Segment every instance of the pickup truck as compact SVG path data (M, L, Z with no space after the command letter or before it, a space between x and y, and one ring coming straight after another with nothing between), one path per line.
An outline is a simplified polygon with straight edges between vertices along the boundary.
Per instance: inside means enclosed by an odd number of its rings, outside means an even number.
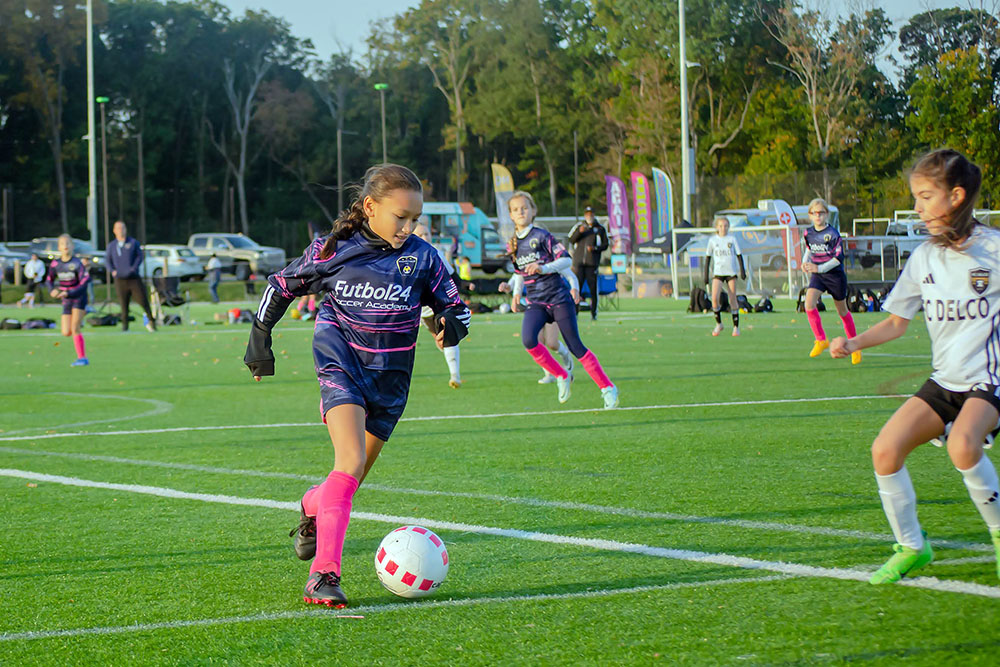
M251 274L262 276L278 271L287 264L285 252L280 248L262 246L240 233L197 233L190 236L187 245L204 265L214 253L220 261L224 272L231 273L239 280L247 280Z
M880 262L884 258L885 266L897 266L906 260L918 246L928 239L926 227L920 220L899 216L888 222L885 235L881 237L861 237L847 240L847 251L853 251L863 268L868 268Z

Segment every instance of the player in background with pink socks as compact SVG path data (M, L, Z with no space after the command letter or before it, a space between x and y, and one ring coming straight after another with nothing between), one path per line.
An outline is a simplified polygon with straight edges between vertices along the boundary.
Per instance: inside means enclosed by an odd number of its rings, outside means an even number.
M46 283L52 297L62 299L61 334L67 337L72 336L77 358L70 366L88 366L89 362L81 329L82 322L86 313L87 301L87 285L90 278L86 268L80 258L75 256L72 237L68 234L62 234L58 239L59 258L52 260L47 270Z
M810 275L805 301L805 314L815 338L809 357L818 357L829 345L817 306L821 293L825 291L831 295L848 339L856 335L855 322L846 304L847 292L847 276L842 262L844 255L840 233L828 223L829 209L826 201L818 197L809 203L808 212L813 228L805 231L806 253L803 259L802 270ZM860 363L862 356L860 350L851 354L852 365Z
M538 209L531 195L523 191L515 191L508 201L508 208L515 226L515 232L509 242L508 250L513 260L516 273L523 277L525 294L528 303L522 324L521 338L523 344L536 363L556 377L559 403L564 403L569 399L572 377L565 368L556 361L546 346L539 341L539 335L546 323L555 321L567 346L601 390L605 410L618 407L618 390L605 373L595 354L586 348L580 339L576 314L576 306L568 285L559 273L570 266L572 261L564 246L547 231L532 224Z
M329 236L314 240L301 257L270 277L254 319L244 361L255 379L274 374L274 356L271 349L271 330L297 296L326 292L316 316L312 350L321 396L321 413L334 447L334 465L326 480L303 495L300 525L293 531L298 558L312 561L303 597L307 603L342 608L348 601L340 587L343 548L354 495L392 433L407 403L422 305L430 305L440 327L435 339L439 347L454 346L466 335L471 317L435 248L412 234L423 208L422 187L414 172L400 165L384 164L368 169L358 198L335 222Z

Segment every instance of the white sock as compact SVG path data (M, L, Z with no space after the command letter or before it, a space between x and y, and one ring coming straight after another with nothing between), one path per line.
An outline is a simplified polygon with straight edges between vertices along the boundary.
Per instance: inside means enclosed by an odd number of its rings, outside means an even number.
M557 353L560 357L562 364L565 368L569 369L571 365L571 357L570 353L568 349L562 340L560 340L558 349Z
M458 346L456 346L443 348L443 353L447 363L451 376L456 379L460 379L460 355Z
M916 497L908 471L904 465L899 471L890 475L883 475L875 474L879 490L880 497L885 513L897 542L902 545L917 550L922 549L924 541L916 511Z
M976 507L991 530L1000 528L1000 484L996 470L988 457L984 454L978 463L971 468L965 470L959 469L963 476L963 480Z

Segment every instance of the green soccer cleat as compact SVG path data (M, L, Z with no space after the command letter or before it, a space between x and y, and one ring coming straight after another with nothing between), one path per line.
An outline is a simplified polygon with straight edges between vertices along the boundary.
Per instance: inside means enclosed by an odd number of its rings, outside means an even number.
M1000 578L1000 528L990 530L991 538L994 546L997 559L996 567L997 569L998 578Z
M893 545L894 555L870 577L869 583L878 584L895 583L915 570L928 564L933 561L933 552L929 541L926 536L926 532L922 532L924 539L923 547L918 551L897 543Z

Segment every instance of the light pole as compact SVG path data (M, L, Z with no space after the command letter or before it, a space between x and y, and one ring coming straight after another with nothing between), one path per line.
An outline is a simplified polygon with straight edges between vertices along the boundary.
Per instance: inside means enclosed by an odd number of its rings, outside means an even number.
M98 246L96 199L96 161L94 103L93 38L93 21L92 0L87 0L86 7L86 68L87 90L88 152L88 174L89 186L87 204L87 218L90 241L94 246Z
M385 110L385 91L389 87L387 83L374 83L374 89L380 92L381 110L382 145L383 151L383 164L387 162L387 146L386 133Z
M95 101L100 105L101 121L102 143L102 174L103 196L103 215L105 239L105 252L107 256L110 241L108 206L107 156L106 145L106 126L105 105L110 99L104 96L98 96ZM107 293L106 300L111 301L111 291L110 266L106 256L105 261L106 274L105 277Z
M691 202L694 168L690 145L690 133L688 111L687 69L691 67L698 67L699 63L688 62L686 57L685 13L684 0L678 0L679 14L679 49L680 71L680 92L682 147L682 218L692 224L691 209Z

